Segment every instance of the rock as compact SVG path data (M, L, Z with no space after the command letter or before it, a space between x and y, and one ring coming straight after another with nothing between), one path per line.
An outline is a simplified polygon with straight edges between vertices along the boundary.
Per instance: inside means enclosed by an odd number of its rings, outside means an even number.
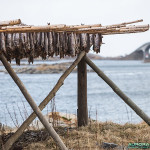
M107 149L111 148L115 148L119 145L112 143L107 143L103 142L101 146L102 148Z
M98 142L97 145L101 148L109 150L108 149L122 150L128 150L128 147L126 146L121 146L117 144L112 143L108 143L104 142L100 145Z
M72 128L77 126L77 116L73 114L69 114L57 112L51 112L46 115L45 116L47 120L51 125L56 126L67 127ZM30 125L30 129L38 130L39 129L43 129L44 127L42 123L38 120L37 120Z

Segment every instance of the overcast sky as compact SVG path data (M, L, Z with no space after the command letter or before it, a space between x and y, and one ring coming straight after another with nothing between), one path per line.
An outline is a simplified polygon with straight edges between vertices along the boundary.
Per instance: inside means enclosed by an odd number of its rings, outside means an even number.
M30 25L46 25L48 21L52 24L70 24L74 25L83 23L84 24L94 24L101 23L102 25L106 25L113 24L141 19L145 22L137 24L150 24L150 0L0 0L0 21L7 20L16 19L21 18L22 22ZM150 41L150 31L148 31L143 33L115 35L105 35L103 39L104 44L101 48L101 56L115 56L128 54L130 53L143 44Z

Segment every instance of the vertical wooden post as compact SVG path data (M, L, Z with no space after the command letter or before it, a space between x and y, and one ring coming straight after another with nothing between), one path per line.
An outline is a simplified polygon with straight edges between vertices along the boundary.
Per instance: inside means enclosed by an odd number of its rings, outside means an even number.
M84 56L78 65L78 108L77 112L78 124L79 128L80 126L84 126L88 125L88 115L87 100L87 65L85 61L85 56Z

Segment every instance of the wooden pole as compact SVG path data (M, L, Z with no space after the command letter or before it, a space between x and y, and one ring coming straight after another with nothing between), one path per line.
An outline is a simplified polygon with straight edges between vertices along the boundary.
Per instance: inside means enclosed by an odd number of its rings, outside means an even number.
M69 26L64 24L60 24L58 25L54 25L38 26L18 26L6 27L2 27L0 28L0 32L13 33L19 33L34 32L48 32L53 31L57 32L62 31L62 32L67 31L71 31L71 32L79 29L86 28L101 27L101 24L87 25L73 25Z
M85 54L85 53L83 50L79 55L78 57L73 63L64 73L60 78L57 83L47 96L40 104L39 106L40 110L43 110L45 107L49 102L55 95L56 93L63 84L64 81L67 77L73 70L77 65ZM29 126L36 117L36 114L33 112L23 123L19 128L14 134L15 135L11 136L5 144L4 146L6 150L8 150L13 144L22 134L25 129Z
M0 21L0 27L3 26L10 26L14 25L21 24L21 20L19 19L15 19L17 20L4 21Z
M88 34L97 33L106 34L111 32L115 32L116 34L127 33L145 32L145 31L149 30L149 23L148 25L144 25L128 26L123 26L118 27L112 26L96 26L98 25L88 26L85 25L81 26L72 26L60 25L54 26L56 25L39 26L27 26L11 27L4 27L0 28L0 32L11 33L19 33L36 32L52 32L50 31L59 32L66 32L83 33L90 33Z
M150 126L150 119L137 105L127 96L123 93L124 92L120 90L118 86L105 75L88 57L85 57L85 60L90 67L106 82L114 91L117 95L121 97L125 103L131 107L136 113L138 115Z
M24 96L36 114L46 129L47 129L49 133L56 143L60 148L62 150L67 150L67 148L64 144L62 140L61 140L59 136L55 131L52 126L51 126L43 115L41 111L32 98L26 89L22 82L11 67L9 63L7 61L3 54L1 54L0 57L0 59L8 72L21 91Z
M87 66L85 60L85 56L84 56L78 65L78 108L77 112L78 124L79 128L80 126L84 126L88 125L88 115L87 100Z

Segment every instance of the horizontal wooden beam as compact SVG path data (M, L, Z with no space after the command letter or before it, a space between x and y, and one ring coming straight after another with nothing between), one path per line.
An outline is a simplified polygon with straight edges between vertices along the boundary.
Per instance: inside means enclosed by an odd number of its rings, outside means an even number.
M111 34L120 34L142 32L149 30L149 25L129 25L130 24L141 22L144 21L141 19L139 20L138 20L117 24L102 26L101 24L85 25L67 25L63 24L55 25L37 26L16 26L2 27L0 28L0 32L11 33L19 33L36 32L53 32L51 31L58 32L66 32L83 33L90 33L88 34L100 33L104 35ZM127 26L128 25L130 26Z
M14 25L21 24L21 20L19 19L15 19L17 20L4 21L0 21L0 27L5 26L10 26Z
M90 28L88 29L96 27L101 27L101 24L89 25L72 25L68 26L64 24L59 24L61 25L54 25L38 26L20 26L4 27L0 28L0 32L11 33L20 33L35 32L49 32L53 31L58 32L65 32L63 31L70 32L75 31L79 29L86 28Z

